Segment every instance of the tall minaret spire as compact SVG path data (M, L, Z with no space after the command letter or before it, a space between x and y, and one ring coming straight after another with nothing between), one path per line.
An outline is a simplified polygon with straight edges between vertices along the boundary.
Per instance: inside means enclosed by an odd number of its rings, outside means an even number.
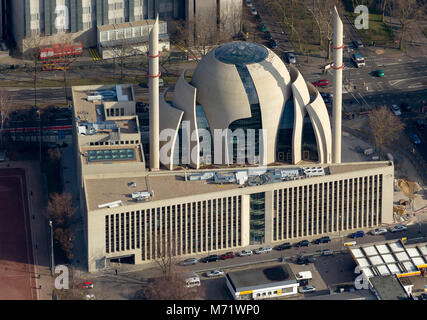
M334 70L333 95L333 121L332 132L333 136L332 143L332 163L341 163L341 146L342 124L342 80L343 58L343 25L336 7L334 7L334 33L332 46L333 52L333 63L332 67Z
M150 168L152 171L156 171L160 169L159 156L159 78L161 74L159 71L159 58L160 54L158 49L159 39L159 27L158 14L149 36L149 52L148 56L149 60L149 104L150 108L149 115L150 137Z

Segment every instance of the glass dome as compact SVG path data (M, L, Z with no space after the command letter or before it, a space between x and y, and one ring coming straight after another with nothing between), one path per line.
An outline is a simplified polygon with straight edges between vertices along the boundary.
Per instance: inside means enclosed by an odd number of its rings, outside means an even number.
M268 56L268 52L266 48L258 44L247 42L238 41L240 42L233 42L225 44L220 46L215 49L215 57L222 62L229 64L240 65L244 65L261 62Z

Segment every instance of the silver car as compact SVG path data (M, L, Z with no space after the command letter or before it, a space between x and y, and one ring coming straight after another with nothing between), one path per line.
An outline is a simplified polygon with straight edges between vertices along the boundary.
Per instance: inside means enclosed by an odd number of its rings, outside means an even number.
M392 233L397 232L406 231L407 229L407 227L403 225L398 225L394 227L390 230Z
M396 116L400 116L401 114L400 108L396 105L392 105L391 108L392 111Z
M296 59L294 54L292 53L287 53L287 59L289 64L294 64L296 63Z
M206 273L206 277L212 277L223 276L224 274L224 272L220 270L219 270L215 269L217 270L212 270Z
M187 259L181 262L180 264L183 266L193 265L197 263L197 259L195 258L190 258L188 259Z
M253 254L252 250L247 249L245 250L244 250L240 252L237 253L237 255L241 257L246 256L251 256Z
M313 286L311 285L307 285L302 288L301 289L301 293L306 293L315 292L316 290L317 289Z
M268 253L272 251L272 248L270 247L261 247L257 249L253 252L256 254Z
M383 228L378 228L371 231L372 236L373 235L379 235L387 233L387 229Z

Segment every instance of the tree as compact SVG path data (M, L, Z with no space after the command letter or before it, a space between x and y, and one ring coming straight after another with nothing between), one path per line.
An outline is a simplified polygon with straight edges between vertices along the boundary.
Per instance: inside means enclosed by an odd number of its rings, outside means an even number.
M61 152L59 148L53 148L55 149L50 149L48 150L49 158L50 161L55 162L59 161L62 155L61 156Z
M166 230L167 233L157 237L156 244L156 256L155 261L158 267L161 272L161 276L156 278L150 279L146 289L143 293L144 297L149 300L191 300L202 299L204 295L204 291L200 286L198 287L187 288L185 285L186 276L175 270L176 260L175 262L177 238L176 233L172 230Z
M0 89L0 136L1 134L0 141L0 146L2 146L4 141L3 136L4 138L3 131L4 127L8 120L9 115L13 107L13 106L10 93L4 89Z
M114 67L116 66L116 62L117 60L120 68L120 81L123 81L124 77L124 71L125 63L129 56L133 56L137 54L145 54L145 51L144 53L140 52L131 45L124 40L119 41L121 42L117 42L114 47L111 48L113 52L113 61Z
M39 66L39 48L43 45L44 41L43 35L39 33L33 31L33 33L26 39L25 40L26 47L29 48L26 53L30 58L32 62L33 66L33 77L34 97L34 107L37 108L37 78Z
M57 227L54 231L54 237L58 242L69 260L73 259L74 255L72 251L73 247L73 243L75 239L74 235L71 229L72 228L66 228Z
M147 300L198 300L203 299L204 295L204 291L201 286L189 288L185 287L185 282L183 278L177 274L173 274L168 277L162 277L151 279L147 286L144 295Z
M382 153L383 148L391 145L401 134L405 125L385 106L382 107L376 110L372 110L369 116L369 124L371 131L371 136L372 142L376 145L378 152L380 158Z
M56 193L52 193L49 200L48 205L45 211L45 216L48 220L53 222L56 227L62 227L68 225L69 221L73 216L76 210L72 205L72 197L70 193L62 193L60 194Z
M413 24L421 17L424 12L425 4L420 1L416 0L396 0L391 3L391 8L392 16L398 19L401 29L400 37L399 42L399 48L401 51L404 47L404 41L406 38L406 33L409 27Z

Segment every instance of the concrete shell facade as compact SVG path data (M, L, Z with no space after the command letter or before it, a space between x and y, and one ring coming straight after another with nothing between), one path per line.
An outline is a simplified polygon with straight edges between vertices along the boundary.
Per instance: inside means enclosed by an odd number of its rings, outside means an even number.
M261 113L261 123L264 134L262 141L263 152L260 152L260 164L270 164L277 161L277 139L281 116L287 101L292 97L294 104L294 122L292 144L293 156L292 163L296 164L302 160L302 145L303 123L304 117L308 113L315 133L318 150L318 158L320 163L330 163L332 143L330 122L326 107L316 88L307 83L296 68L290 67L290 73L285 64L273 51L256 44L249 45L264 50L266 54L265 58L243 64L227 63L219 59L216 55L216 49L212 50L201 60L194 73L190 84L186 81L183 72L174 90L172 106L184 112L183 121L189 121L191 134L195 130L195 142L191 138L190 146L192 151L194 147L199 148L196 113L196 105L201 105L206 116L213 137L216 129L222 130L227 129L236 120L251 118L251 102L249 101L247 84L243 83L242 64L246 68L255 89ZM220 160L214 155L215 163L231 164L233 160L229 158L226 138L223 142ZM199 168L201 162L198 155L190 164L192 168ZM234 42L223 46L234 45L240 44Z

